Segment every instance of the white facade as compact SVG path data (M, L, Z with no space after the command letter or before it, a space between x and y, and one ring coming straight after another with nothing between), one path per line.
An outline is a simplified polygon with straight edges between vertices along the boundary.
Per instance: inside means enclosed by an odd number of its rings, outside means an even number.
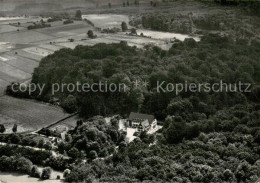
M154 119L150 126L151 129L153 129L157 128L157 121L158 120Z

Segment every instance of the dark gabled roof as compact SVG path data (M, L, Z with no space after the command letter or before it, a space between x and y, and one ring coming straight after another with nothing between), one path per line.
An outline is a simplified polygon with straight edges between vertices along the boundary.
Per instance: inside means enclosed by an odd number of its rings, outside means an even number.
M154 116L152 115L137 113L131 112L129 116L129 120L140 119L146 120L147 119L150 125L153 121L154 119Z

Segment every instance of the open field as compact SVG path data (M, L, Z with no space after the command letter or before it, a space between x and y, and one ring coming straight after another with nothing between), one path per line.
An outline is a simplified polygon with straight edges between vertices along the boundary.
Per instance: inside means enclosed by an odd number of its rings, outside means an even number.
M31 74L29 73L27 73L13 66L8 64L5 62L0 62L0 64L1 72L7 75L8 76L10 76L14 78L17 78L17 80L23 80L31 77ZM7 78L4 77L2 78L7 80Z
M0 42L0 53L3 52L9 51L14 47L11 43L7 42Z
M40 62L40 60L44 57L36 54L33 54L25 51L22 49L20 50L18 50L16 51L20 57L27 58L34 61ZM33 72L33 71L34 70L30 71Z
M42 48L36 47L29 47L31 48L27 48L23 49L24 51L30 53L30 54L34 54L38 56L45 57L53 53L53 51L50 51Z
M15 122L18 126L18 132L29 131L37 130L68 116L68 114L64 112L61 108L42 103L35 101L15 98L7 96L2 96L4 97L0 97L0 112L1 116L0 119L0 123L5 125L7 132L9 132Z
M3 73L0 69L0 76L1 80L3 80L9 83L12 83L10 82L14 81L18 79L9 75L4 72ZM3 85L0 86L5 87Z
M116 27L121 28L121 24L123 21L127 23L128 23L129 19L127 15L109 14L92 14L88 15L83 15L82 17L83 19L87 19L91 21L96 27L105 28L111 28Z
M12 32L2 33L2 34L0 38L0 42L9 42L19 44L17 43L23 44L30 43L34 43L34 42L48 39L52 39L54 37L47 35L31 30L27 30L25 31L16 32Z
M26 72L27 73L31 73L32 70L39 65L39 63L35 61L25 58L24 58L20 56L17 56L12 58L5 62L8 64L12 66L17 67L22 71Z
M38 29L37 31L42 33L51 35L54 34L52 35L57 35L57 33L62 32L67 32L72 31L78 29L85 28L85 30L88 30L87 28L91 28L86 22L80 21L75 21L74 23L65 25L61 22L61 23L56 25L52 23L51 22L52 27L42 29ZM86 32L88 31L84 31Z
M9 25L1 25L0 28L0 32L1 34L7 32L17 32L18 28L19 30L20 31L26 29L21 27L16 27Z
M4 93L4 91L6 87L9 83L9 82L2 79L1 78L0 76L0 95L1 97Z
M47 50L54 51L52 52L60 50L62 47L55 45L45 44L41 44L37 46L40 48L42 48Z

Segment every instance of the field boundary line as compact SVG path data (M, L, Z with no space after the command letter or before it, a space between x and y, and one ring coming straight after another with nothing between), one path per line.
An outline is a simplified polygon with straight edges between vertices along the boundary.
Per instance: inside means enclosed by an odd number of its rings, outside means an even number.
M49 128L60 123L61 122L62 122L72 117L77 115L79 113L77 112L75 113L74 113L70 115L55 122L49 125L38 130L34 131L36 133L45 128Z
M25 71L20 68L16 66L14 66L6 62L3 62L6 64L17 69L31 75L33 74L28 72L26 71Z
M23 58L25 58L33 61L37 63L40 63L41 60L38 61L38 60L30 58L30 57L23 56L21 55L17 55ZM43 58L44 58L44 57L43 56Z

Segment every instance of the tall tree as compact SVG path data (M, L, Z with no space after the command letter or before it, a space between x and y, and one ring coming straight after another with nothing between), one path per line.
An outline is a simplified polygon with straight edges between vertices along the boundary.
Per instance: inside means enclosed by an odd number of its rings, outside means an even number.
M41 138L38 143L38 146L39 148L43 148L44 142L43 138L42 140Z
M122 22L121 27L123 32L125 32L128 28L126 22Z
M76 19L82 19L82 14L81 10L77 10L75 16Z
M135 28L132 28L131 30L131 34L137 35L137 32Z
M92 39L93 37L94 39L94 34L92 30L89 30L87 33L88 37Z
M51 142L46 142L43 146L45 149L50 151L52 149L52 145Z
M32 177L40 178L40 174L41 175L39 170L37 166L35 165L34 165L31 170L30 175Z
M181 117L168 117L169 123L169 127L164 131L164 135L168 143L172 143L172 144L181 142L184 137L185 137L186 133L186 124Z
M6 129L5 128L3 124L0 124L0 133L4 133Z
M17 124L14 124L13 128L12 129L13 133L16 133L17 131Z
M49 167L47 167L43 169L42 172L41 179L44 180L49 179L51 175L52 169Z

